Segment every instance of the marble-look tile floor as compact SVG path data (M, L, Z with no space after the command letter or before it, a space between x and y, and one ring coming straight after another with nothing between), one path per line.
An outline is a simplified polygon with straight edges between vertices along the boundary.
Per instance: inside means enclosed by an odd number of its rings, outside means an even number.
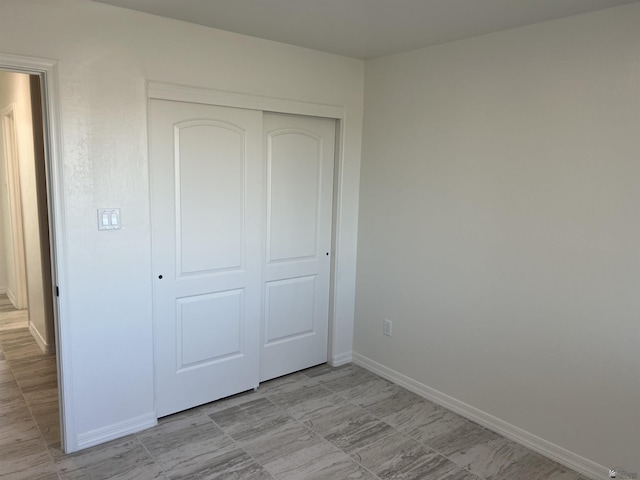
M0 415L2 445L10 446L9 454L0 453L0 477L12 479L150 479L343 480L417 479L426 480L586 480L574 472L375 375L355 365L334 368L323 365L261 384L257 392L249 392L215 402L161 419L157 427L70 455L63 455L57 442L51 442L28 427L28 414L19 407L3 409ZM29 475L18 473L20 466L30 468ZM32 449L13 448L20 441ZM2 459L13 455L7 464ZM48 455L42 456L43 444Z
M9 312L17 310L15 308L6 294L0 294L0 313L5 312Z
M0 330L11 330L17 328L24 328L28 327L28 314L27 310L16 310L6 294L0 294Z
M25 326L18 324L14 321L16 312L21 313L26 320L26 311L6 311L0 313L0 478L10 480L39 480L58 479L56 467L49 449L59 444L60 437L56 364L55 356L44 355Z

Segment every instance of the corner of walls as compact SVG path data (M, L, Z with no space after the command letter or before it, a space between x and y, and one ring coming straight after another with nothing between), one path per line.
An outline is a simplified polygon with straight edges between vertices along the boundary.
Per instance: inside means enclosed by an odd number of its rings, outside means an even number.
M29 320L29 331L32 336L44 354L49 354L53 353L52 345L46 341L33 323Z
M346 352L339 354L333 355L330 360L329 363L331 366L336 367L344 365L349 363L353 361L353 352L349 351L350 352Z
M9 288L7 286L6 293L6 294L12 304L15 305L16 301L16 297L14 292Z

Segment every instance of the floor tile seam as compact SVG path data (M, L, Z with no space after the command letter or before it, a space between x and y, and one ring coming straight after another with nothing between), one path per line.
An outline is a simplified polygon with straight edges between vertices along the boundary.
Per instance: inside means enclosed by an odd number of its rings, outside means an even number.
M418 439L410 436L408 433L404 433L408 436L421 443L454 463L464 470L478 478L480 480L487 480L486 478L479 475L462 465L457 462L433 447L432 447ZM519 446L520 445L500 435L500 437ZM518 460L510 463L507 465L511 465L518 462ZM493 480L501 480L499 477ZM543 456L543 458L548 460L548 458ZM530 452L535 453L531 449Z
M58 479L59 480L61 480L60 471L58 467L58 465L51 451L50 445L46 445L46 449L47 454L49 457L52 466ZM46 444L46 440L45 443Z
M5 475L9 475L20 474L26 472L51 473L55 473L56 477L60 480L60 479L55 463L52 462L50 465L38 465L34 466L31 464L25 463L25 459L13 459L18 461L17 469L12 469L12 471L5 470L3 474L0 468L0 478L5 478ZM40 454L45 452L39 452L34 455ZM53 471L49 470L53 466ZM29 454L30 456L35 454Z
M354 458L352 455L336 445L329 440L322 434L316 431L312 428L304 424L302 420L299 420L294 418L294 420L305 428L319 437L326 443L327 443L341 452L349 459L373 475L376 480L381 478L378 476L368 468ZM388 436L382 437L387 438Z
M437 449L403 431L399 430L402 434L416 441L430 450L445 458L451 462L459 468L465 471L474 476L480 480L486 480L485 478L473 472L464 466L454 460Z
M56 472L56 475L60 478L58 467L54 459L47 442L42 431L41 425L37 421L32 409L32 407L30 403L25 395L23 388L18 380L13 367L13 362L4 355L15 382L26 405L32 420L37 428L41 441L44 445L45 450Z
M25 330L25 333L28 333L29 327L28 323L24 326L13 326L2 331L6 331L8 332L16 330ZM16 318L9 318L3 319L1 313L0 315L0 323L4 320L13 320ZM6 313L8 312L4 312L2 313Z
M29 343L25 343L25 339L29 340L28 339L27 335L31 335L28 331L22 332L18 335L14 332L16 332L22 328L17 327L15 328L0 330L0 345L2 345L3 350L9 347L9 349L22 346Z
M342 394L329 389L326 386L325 388L329 391L343 400L348 404L361 410L368 414L371 413L359 405L351 401L349 398ZM305 420L311 420L315 418L323 415L323 413L319 413L311 416ZM370 414L379 420L382 421L393 428L395 428L387 422L372 414ZM279 407L286 411L287 409L283 407Z
M373 475L376 480L380 478L359 462L350 455L350 454L334 444L320 433L308 427L300 420L294 418L294 421L304 428L308 431L318 436L321 441L326 444L329 445L345 455L346 460L351 460L358 465ZM321 467L316 470L307 473L313 474L320 471L325 467Z
M366 448L373 443L375 443L379 441L385 440L394 435L401 432L395 431L393 431L388 434L381 437L375 440L366 446L360 448L356 450L352 453L348 454L352 459L355 454L358 458L362 458L358 452ZM359 460L358 463L360 463Z
M369 414L381 421L391 426L396 432L401 434L417 442L421 445L451 462L459 468L475 476L480 480L486 480L473 472L472 472L464 466L455 461L448 456L444 454L440 451L426 443L410 435L406 432L398 427L387 422L385 420L374 413L369 411L367 407L363 407L353 403L351 404L360 408ZM451 410L445 409L449 412Z
M345 400L349 400L346 397L339 392L332 390L325 385L319 382L317 384L329 392L334 395L338 395L340 397Z
M374 476L374 478L379 479L377 475L364 465L353 457L353 455L334 444L323 435L305 424L301 418L300 420L293 418L299 423L339 450L358 465ZM319 382L317 383L322 386L333 394L338 396L348 404L370 415L370 413L361 406L354 403L348 398L341 394L330 389L323 384ZM376 441L384 439L396 433L400 433L398 429L376 416L371 414L373 417L389 426L393 431L381 438L376 440ZM322 415L322 413L308 417L309 421ZM280 407L287 411L283 407Z
M349 453L334 444L323 435L312 428L307 426L302 419L299 420L294 418L294 420L321 438L326 442L330 444L346 455L351 460L371 474L372 474L375 479L380 479L380 477L378 476L368 468L357 460ZM347 403L361 410L365 411L365 413L369 413L361 407L352 403L346 398L342 395L331 390L326 387L325 388L341 398ZM387 438L398 431L396 428L386 422L383 422L391 427L394 431L385 436L378 440L382 439ZM323 414L318 414L308 418L307 420L311 420L322 415ZM283 407L280 407L287 411ZM378 419L378 417L374 417Z
M395 386L400 388L404 388L372 372L365 370L368 373L372 375L372 378L359 383L354 385L351 385L345 388L341 388L340 390L335 390L330 388L325 384L318 380L318 383L334 393L343 396L343 398L348 398L343 394L350 389L358 386L368 382L372 380L382 380ZM331 381L327 382L328 383Z
M29 364L38 364L34 366L38 368L42 368L42 363L47 362L51 362L50 358L55 359L55 354L46 354L39 350L38 349L38 353L33 355L34 356L19 359L11 358L11 355L7 355L7 351L4 349L4 355L7 361L11 362L13 368L22 368L27 369L33 366ZM45 368L46 367L51 365L45 364Z
M243 452L257 464L263 468L274 480L276 480L276 478L272 472L264 465L255 458L248 452L230 435L225 432L223 428L214 421L209 414L205 414L214 425L219 428L223 435L230 439L235 447L239 449ZM269 401L273 404L270 400L265 398L265 399ZM282 409L282 408L276 405L278 408ZM258 393L257 391L254 393Z
M241 450L246 455L258 465L264 469L274 480L277 478L268 468L268 467L260 462L236 441L230 436L225 433L225 435L231 439L236 448Z
M138 433L136 433L132 436L134 436L136 441L141 445L144 450L150 457L153 461L155 465L157 465L160 470L162 474L167 480L171 480L171 479L170 475L166 472L162 464L158 460L149 450L144 443L140 438Z
M376 479L380 479L381 478L359 461L351 454L334 444L320 433L311 428L304 426L309 429L309 430L320 437L324 441L330 444L341 452L345 454L348 458L368 472ZM382 437L386 438L392 434Z
M327 374L318 375L318 376L311 377L303 373L308 379L316 381L318 385L322 385L323 386L329 390L334 393L340 393L335 390L333 390L328 387L323 383L321 379ZM331 381L333 380L327 380L327 383ZM333 379L336 380L342 377L337 377L339 378ZM327 372L330 373L332 372Z
M47 450L47 453L51 461L52 465L55 470L55 472L58 477L59 480L60 478L60 474L59 470L58 465L55 460L51 451L51 449L49 445L46 446Z
M258 465L262 467L274 480L278 479L277 478L268 468L266 465L264 465L260 462L245 449L240 445L231 437L229 436L236 446L241 450Z
M310 428L300 419L295 418L289 411L289 409L281 406L274 402L266 396L269 394L263 394L263 398L270 402L273 405L288 415L295 423L316 435L324 442L330 445L346 455L345 456L350 459L370 473L375 477L373 478L380 480L380 478L363 465L355 460L351 455L338 447L321 434ZM268 468L254 458L256 462L268 471ZM320 469L310 473L315 473L321 470ZM269 471L269 474L276 478L273 474ZM243 449L243 451L247 451ZM251 458L253 458L250 454Z
M5 332L10 332L14 330L28 328L28 318L24 315L19 313L11 312L2 312L5 313L10 313L4 318L0 319L0 332L7 331Z
M294 393L292 392L283 392L279 394L274 394L264 393L263 396L274 404L288 413L289 408L281 406L268 397L275 397L280 395ZM321 384L314 385L319 386L323 388L333 396L337 396L348 403L348 399L342 395L331 390ZM310 399L304 400L306 401ZM322 414L317 414L320 415Z
M32 409L32 407L28 401L23 388L17 378L13 369L12 362L9 360L7 360L8 365L19 391L22 398L29 412L29 414L38 431L41 441L43 442L48 455L50 456L49 449L48 445L45 438L41 427L37 421Z
M2 346L3 350L7 348L18 348L29 344L29 338L31 335L27 328L24 332L20 332L19 334L15 333L22 328L17 327L12 329L5 329L0 331L0 343Z
M46 362L54 363L56 362L51 362L56 359L56 353L45 353L38 347L37 353L22 358L16 359L12 359L14 364L19 367L26 367L31 366L28 364L42 364ZM7 357L7 352L5 349L5 357ZM49 366L47 363L45 366Z

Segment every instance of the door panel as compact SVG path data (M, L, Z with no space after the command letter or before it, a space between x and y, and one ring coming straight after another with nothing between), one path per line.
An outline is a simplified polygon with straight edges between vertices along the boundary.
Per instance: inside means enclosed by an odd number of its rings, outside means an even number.
M266 113L263 118L265 135L266 179L266 198L265 213L267 254L264 269L264 290L263 331L260 373L261 381L270 379L325 362L327 358L330 264L335 126L335 120Z
M261 282L263 260L262 213L262 112L160 100L150 100L150 155L154 289L154 323L156 379L156 408L159 417L256 387L258 382Z
M244 132L237 127L209 120L198 120L178 123L173 127L176 146L176 176L177 230L182 233L178 238L180 271L182 275L193 273L206 272L227 268L241 268L242 260L244 214ZM209 217L203 217L203 212L217 212ZM207 158L203 159L203 151Z
M308 257L314 258L316 251L319 205L318 193L321 162L321 138L309 135L305 132L283 130L269 135L267 165L268 186L267 229L269 261L290 260Z
M243 314L243 289L183 298L178 299L177 322L178 372L195 366L222 361L241 354L241 334L244 321Z
M296 336L314 334L314 300L316 287L315 283L316 275L305 277L266 282L265 314L266 346L285 340L289 340Z

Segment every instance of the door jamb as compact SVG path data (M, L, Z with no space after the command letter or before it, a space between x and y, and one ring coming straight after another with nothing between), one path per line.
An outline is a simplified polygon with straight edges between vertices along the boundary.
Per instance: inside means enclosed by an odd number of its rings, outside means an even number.
M77 439L73 401L73 392L71 356L71 333L68 321L69 315L66 247L63 168L60 113L58 93L58 79L57 62L53 60L8 54L0 52L0 69L13 72L40 76L41 83L42 108L44 131L46 183L47 188L52 280L54 304L54 324L60 412L61 442L63 452L69 453L77 450Z
M4 152L9 201L10 231L11 239L15 285L15 292L7 292L16 296L12 299L17 309L26 309L28 304L26 287L27 283L24 244L24 235L21 194L19 156L16 131L16 113L15 102L7 106L0 112L4 142Z

